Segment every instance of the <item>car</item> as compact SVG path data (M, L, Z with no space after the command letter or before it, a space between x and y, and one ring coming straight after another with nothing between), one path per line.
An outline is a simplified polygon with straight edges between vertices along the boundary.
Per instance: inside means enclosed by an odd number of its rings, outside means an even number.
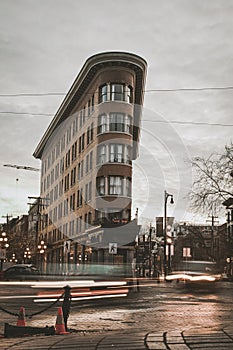
M18 265L14 265L6 269L3 274L3 279L7 281L14 280L24 281L25 280L38 280L41 273L37 267L31 264L16 264Z
M176 280L176 282L184 282L187 287L192 286L190 287L195 287L215 285L215 282L221 281L221 274L217 266L216 262L209 261L205 261L185 260L186 261L181 261L178 265L176 269L174 269L172 273L166 276L166 281Z

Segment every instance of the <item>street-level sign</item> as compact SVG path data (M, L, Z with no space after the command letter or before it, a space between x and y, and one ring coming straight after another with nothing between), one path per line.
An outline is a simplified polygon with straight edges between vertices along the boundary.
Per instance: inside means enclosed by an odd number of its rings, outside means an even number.
M6 257L6 249L4 248L0 248L0 260L4 260Z
M183 247L183 257L191 257L192 256L191 253L191 248L189 247Z
M117 243L109 243L109 254L117 254Z

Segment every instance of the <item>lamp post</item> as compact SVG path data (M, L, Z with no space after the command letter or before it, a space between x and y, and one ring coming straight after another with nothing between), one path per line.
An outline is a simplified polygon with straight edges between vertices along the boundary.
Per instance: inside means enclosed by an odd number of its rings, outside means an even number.
M0 258L1 262L0 267L1 272L3 269L3 263L6 258L6 250L9 246L8 239L6 235L6 232L2 232L1 234L0 241Z
M29 248L27 247L24 253L24 259L25 263L29 263L31 260L31 252Z
M166 189L164 192L164 277L166 277L167 271L167 261L166 254L167 236L167 201L170 196L171 200L170 198L170 204L174 204L173 195L166 192Z
M40 255L41 259L40 257L40 262L42 273L43 271L43 264L45 252L47 248L47 246L43 240L41 240L40 245L39 243L38 248Z

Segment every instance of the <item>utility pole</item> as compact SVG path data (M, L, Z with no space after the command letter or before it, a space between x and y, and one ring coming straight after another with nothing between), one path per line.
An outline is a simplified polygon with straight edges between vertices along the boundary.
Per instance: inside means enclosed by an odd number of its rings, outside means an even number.
M207 219L206 222L211 222L211 255L214 255L214 250L213 252L214 244L214 233L215 223L217 223L220 221L214 219L218 219L219 218L213 215L211 217L210 215L210 220Z

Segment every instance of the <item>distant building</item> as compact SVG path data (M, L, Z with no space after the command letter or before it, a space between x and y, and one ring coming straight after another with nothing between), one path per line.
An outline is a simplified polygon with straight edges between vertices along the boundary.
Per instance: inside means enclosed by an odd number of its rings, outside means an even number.
M41 218L48 218L40 222L39 239L49 244L46 253L47 263L55 264L72 263L99 262L114 259L106 251L107 245L112 239L116 239L116 231L112 236L107 230L114 227L124 225L128 226L118 235L125 238L119 242L119 247L131 242L134 223L130 223L131 219L132 179L132 161L138 156L138 145L140 134L141 109L143 101L146 73L146 62L139 56L123 52L107 52L92 56L85 63L33 154L42 161L41 170L41 198L48 198L48 205L41 209ZM68 250L64 249L66 241L70 241ZM118 255L118 261L125 260L121 251L122 260Z

